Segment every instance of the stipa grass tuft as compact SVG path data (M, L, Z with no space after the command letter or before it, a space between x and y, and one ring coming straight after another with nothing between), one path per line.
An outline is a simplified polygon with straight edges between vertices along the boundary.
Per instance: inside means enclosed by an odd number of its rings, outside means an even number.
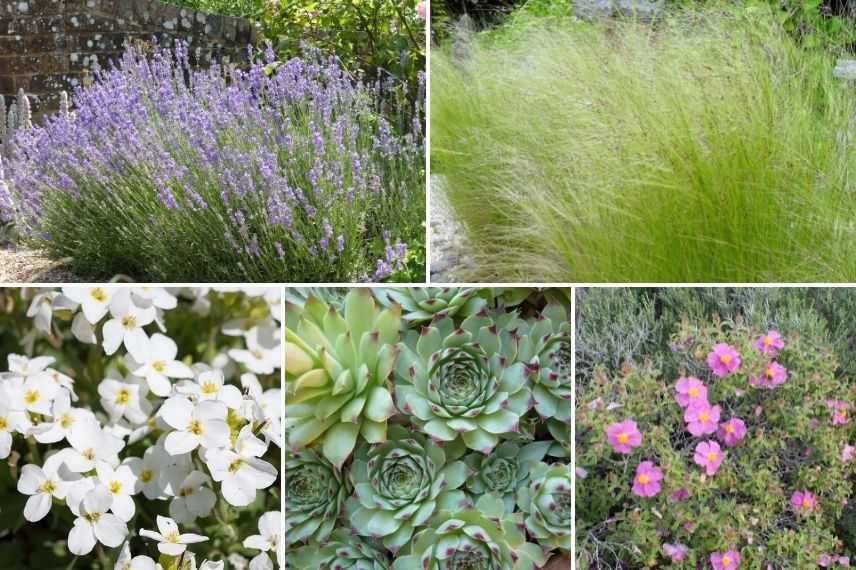
M407 245L424 242L424 153L421 104L386 96L383 87L358 84L336 61L313 53L284 62L275 61L271 50L247 69L226 72L218 65L202 71L190 67L186 45L173 50L130 48L118 66L98 75L94 86L76 92L73 115L58 116L13 138L6 193L0 192L0 218L14 219L29 241L57 257L72 257L75 268L87 275L125 274L151 281L238 281L242 282L382 280L406 259Z
M854 153L851 120L855 90L832 78L832 56L799 48L770 17L763 12L735 13L706 11L673 14L652 26L634 23L591 24L578 22L530 29L511 43L486 37L460 39L432 57L431 115L432 171L442 176L450 203L470 235L480 257L483 276L544 281L712 281L735 282L856 280Z

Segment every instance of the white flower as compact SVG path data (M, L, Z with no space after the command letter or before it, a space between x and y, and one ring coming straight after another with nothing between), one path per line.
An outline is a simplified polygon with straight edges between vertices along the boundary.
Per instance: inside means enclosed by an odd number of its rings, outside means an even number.
M124 448L124 441L110 434L101 428L97 421L84 421L75 423L67 433L66 438L73 448L74 452L69 454L66 462L70 470L74 472L83 473L93 470L99 462L104 462L110 465L119 465L118 452Z
M129 465L121 465L115 469L105 463L101 462L96 465L97 477L101 484L107 488L112 496L111 511L124 521L130 521L135 512L135 504L132 496L137 493L137 478Z
M46 415L50 414L53 401L58 395L61 389L49 374L42 373L27 376L23 383L19 392L16 392L20 399L12 405L17 409L23 409L34 413Z
M225 405L219 402L211 401L201 402L195 405L187 398L183 396L175 396L166 400L160 410L160 414L164 421L175 430L167 435L164 446L168 453L175 455L189 452L201 445L205 448L211 449L225 446L229 444L230 429L225 420L227 411Z
M168 455L160 440L157 445L148 448L144 453L142 459L135 461L126 460L138 479L138 488L147 498L153 500L176 495L180 486L192 468L191 455L178 455L174 456Z
M124 416L129 421L135 424L141 424L147 421L149 415L143 409L144 404L150 411L149 401L140 398L140 385L124 382L106 377L98 386L98 391L102 405L110 415L111 421L115 421Z
M266 451L267 445L255 436L249 426L245 426L241 431L235 444L235 451L228 449L214 449L207 452L205 458L213 479L221 484L221 493L229 504L240 507L249 505L255 498L257 490L267 488L276 480L277 472L276 467L258 458Z
M116 289L104 287L62 287L63 295L80 305L82 312L86 319L90 324L95 325L107 314L113 294Z
M133 359L127 364L133 374L145 378L152 392L157 396L166 397L170 395L172 386L169 378L193 378L193 372L188 366L176 359L178 351L176 343L168 337L156 332L150 339L146 339L138 354L132 355Z
M77 313L72 322L71 331L76 339L86 344L97 344L97 337L95 331L95 327L88 321L83 313Z
M11 451L13 440L12 434L15 432L21 433L25 433L31 425L27 414L21 411L11 410L3 403L5 399L0 402L0 459L4 459L8 457ZM3 391L0 391L1 396Z
M150 557L143 555L132 557L130 550L129 542L125 542L113 570L161 570L161 567Z
M102 330L103 338L103 344L106 354L113 355L123 343L127 350L136 360L140 360L147 344L148 338L143 328L155 320L155 307L141 308L132 302L129 289L123 288L116 291L110 301L109 310L112 318L105 323Z
M36 294L33 298L26 314L27 317L34 318L34 324L35 328L50 335L53 310L53 300L60 294L53 290L47 290Z
M140 535L158 541L158 550L163 554L170 556L179 556L184 552L189 544L207 541L208 537L190 533L180 534L177 524L173 519L157 515L157 522L158 532L151 531L146 529L140 530Z
M171 294L168 290L162 287L153 287L143 286L132 288L132 293L135 301L138 306L143 307L153 306L160 309L167 310L174 309L177 305L177 298Z
M79 556L90 553L98 541L106 546L112 548L119 546L128 534L127 524L114 514L108 512L112 501L111 493L102 485L97 485L78 503L70 503L69 507L77 517L68 539L68 549L74 554Z
M185 479L179 487L169 507L170 516L179 523L191 523L197 518L208 516L216 503L216 496L212 490L204 485L210 485L210 479L204 472L193 470Z
M14 354L9 354L7 358L9 371L11 376L26 379L32 376L37 376L42 374L48 366L49 366L56 360L52 357L37 357L31 359L25 356Z
M282 358L281 343L278 337L278 328L271 326L257 326L249 330L245 336L247 349L231 349L228 353L230 357L237 362L244 364L249 370L258 374L271 374L279 367Z
M183 382L176 387L177 391L194 396L200 401L220 401L229 408L237 410L243 406L243 396L240 390L236 386L224 383L224 376L222 370L206 368L198 371L196 380Z
M72 407L69 394L65 391L61 391L53 402L50 416L52 421L39 423L29 431L39 443L55 443L64 439L75 424L86 421L95 422L96 418L90 410Z
M63 454L57 453L46 459L43 467L31 464L25 465L22 469L17 485L18 492L29 496L24 509L24 518L31 522L36 522L44 518L50 510L54 498L65 500L71 482L60 476L59 470L63 463Z
M258 521L259 534L248 536L243 543L244 548L258 549L262 552L250 561L250 570L272 570L274 566L267 553L274 552L278 563L282 567L284 559L284 543L281 538L281 529L282 513L278 511L271 511L263 514Z

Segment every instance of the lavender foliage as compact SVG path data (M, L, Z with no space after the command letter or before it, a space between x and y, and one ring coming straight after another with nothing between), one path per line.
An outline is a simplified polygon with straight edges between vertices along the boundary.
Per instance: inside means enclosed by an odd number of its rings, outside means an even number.
M151 281L334 281L381 280L395 270L406 253L408 243L424 239L424 109L419 96L415 107L404 97L383 96L384 85L367 86L352 79L334 60L315 53L278 63L270 49L245 70L214 65L204 70L192 68L186 45L176 44L172 50L154 46L130 46L118 64L98 74L93 86L74 92L74 109L14 136L6 171L7 192L0 196L0 218L15 221L27 238L56 257L72 257L80 270L109 275L124 273Z

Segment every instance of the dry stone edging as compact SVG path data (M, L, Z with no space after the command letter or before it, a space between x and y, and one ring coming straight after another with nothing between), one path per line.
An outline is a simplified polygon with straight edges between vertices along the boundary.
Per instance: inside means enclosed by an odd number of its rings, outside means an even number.
M456 219L444 193L442 178L433 174L430 179L431 204L430 219L430 281L438 283L452 283L466 281L466 274L475 270L476 264L469 252L464 229Z

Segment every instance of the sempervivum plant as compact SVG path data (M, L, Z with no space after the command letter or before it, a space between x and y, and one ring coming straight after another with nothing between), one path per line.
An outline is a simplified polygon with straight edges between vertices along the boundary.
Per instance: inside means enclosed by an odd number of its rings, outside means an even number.
M418 534L407 555L399 557L392 566L394 570L531 570L545 565L546 557L539 545L526 542L525 534L519 529L512 518L504 516L504 507L502 501L485 494L474 508L443 512L433 519L432 526Z
M543 459L551 445L548 441L533 442L522 446L515 442L507 441L498 446L493 453L486 455L470 453L463 459L468 468L467 489L473 496L480 496L485 493L491 493L503 498L507 514L514 510L516 490L527 482L531 466Z
M403 319L409 324L417 324L432 320L436 315L453 316L464 318L477 313L487 304L487 300L478 295L478 290L471 288L445 287L410 288L409 287L376 289L376 294L380 302L388 306L394 304L401 306L403 313Z
M396 396L400 408L431 437L440 441L453 441L461 437L467 447L488 454L503 437L517 430L521 416L529 410L530 391L523 362L514 362L517 350L516 330L503 328L517 322L505 314L497 322L486 309L475 315L467 317L458 328L451 317L439 317L417 334L413 330L399 346L402 350L397 366L399 381L396 387Z
M357 451L351 470L357 496L348 502L351 525L358 534L383 538L383 544L394 553L410 540L414 530L424 525L436 511L457 509L468 504L467 496L459 489L466 479L466 468L463 462L457 461L440 447L430 443L424 435L411 432L400 426L390 426L388 441L371 449L363 447Z
M519 491L517 501L519 507L525 514L524 522L528 531L542 546L570 551L571 547L571 529L573 494L573 484L570 465L539 463L532 468L530 486Z
M325 541L336 525L337 519L352 489L346 474L342 473L323 457L312 449L292 454L287 452L285 463L286 475L285 496L285 545L307 540Z
M528 330L521 332L518 357L526 363L533 385L532 392L535 409L541 417L561 422L570 422L572 414L571 398L573 391L571 332L570 318L566 308L559 304L549 304L533 323L527 324Z
M293 552L291 563L294 569L342 570L388 570L391 564L387 555L382 549L370 541L349 533L346 529L340 528L333 532L328 541L321 546L317 545L304 546Z
M339 469L352 453L359 435L372 444L386 440L387 419L396 412L388 385L398 350L395 345L399 337L400 311L397 306L380 310L368 289L353 289L345 296L343 314L310 294L302 307L286 302L286 415L285 426L288 446L295 451L317 441L321 444L323 455Z

